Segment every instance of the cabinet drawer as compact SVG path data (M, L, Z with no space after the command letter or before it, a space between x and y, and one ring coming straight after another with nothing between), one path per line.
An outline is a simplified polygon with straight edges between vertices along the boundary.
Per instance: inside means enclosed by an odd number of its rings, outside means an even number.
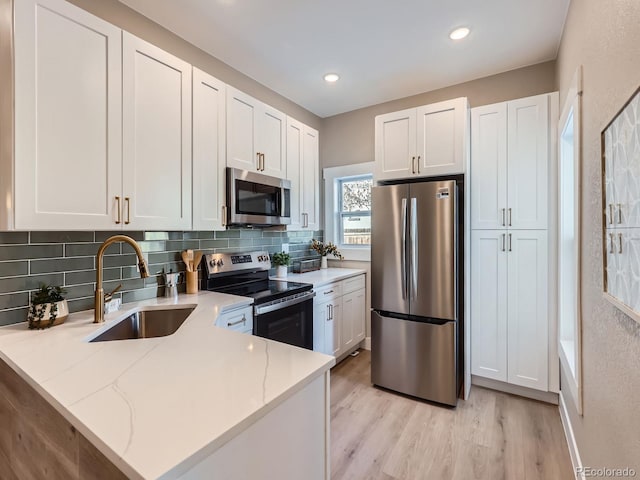
M338 296L342 296L343 292L341 282L337 282L314 289L316 292L316 298L318 303L334 298Z
M365 276L366 275L362 274L355 277L347 279L342 282L342 293L345 294L361 289L365 288Z
M250 333L253 329L253 307L249 306L241 309L231 311L220 315L216 323L216 326L242 332Z

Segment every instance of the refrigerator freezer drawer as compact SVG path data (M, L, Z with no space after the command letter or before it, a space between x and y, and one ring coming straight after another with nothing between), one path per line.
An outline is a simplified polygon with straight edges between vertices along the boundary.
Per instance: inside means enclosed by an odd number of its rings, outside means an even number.
M456 321L447 322L442 325L385 317L373 310L371 320L372 336L371 377L374 384L392 390L424 399L453 406L457 405L457 391L456 360L457 356Z

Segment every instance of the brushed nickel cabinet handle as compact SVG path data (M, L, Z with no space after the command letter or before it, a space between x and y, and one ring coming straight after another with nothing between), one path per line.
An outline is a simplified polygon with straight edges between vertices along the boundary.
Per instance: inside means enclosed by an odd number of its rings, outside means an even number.
M502 235L502 252L505 252L505 247L506 235L504 232Z
M621 204L619 203L617 204L618 218L618 224L622 224L622 219Z
M417 159L417 173L420 174L420 162L421 156L418 156Z
M127 218L124 223L126 225L130 224L130 197L125 197L125 201L127 210Z
M511 252L512 250L512 235L510 232L508 235L508 251Z
M612 225L614 220L613 219L614 215L613 210L613 204L609 204L609 224Z
M262 162L262 166L261 171L265 171L266 166L265 159L265 155L263 152L261 155Z
M502 208L502 226L506 226L506 209L504 208Z
M121 224L121 201L120 196L116 196L115 199L116 199L117 207L116 206L117 214L117 219L115 222L117 225Z
M618 253L621 254L623 253L622 243L623 235L622 233L618 233L619 241L619 248Z
M237 325L246 323L246 317L243 313L242 319L234 322L228 322L227 325L228 327L232 327Z
M330 294L334 292L334 290L332 290L324 292L324 295Z
M222 217L221 221L221 225L224 227L228 226L227 225L227 208L224 204L221 208Z
M416 156L412 157L412 162L411 160L412 168L412 174L415 174L416 172L415 165L415 161L416 157L414 157Z
M512 208L508 208L508 226L512 226Z
M615 248L614 250L615 244L615 237L614 233L610 233L609 235L611 244L609 252L610 254L614 254L615 252Z
M260 171L261 169L261 153L259 152L256 153L257 157L257 170Z

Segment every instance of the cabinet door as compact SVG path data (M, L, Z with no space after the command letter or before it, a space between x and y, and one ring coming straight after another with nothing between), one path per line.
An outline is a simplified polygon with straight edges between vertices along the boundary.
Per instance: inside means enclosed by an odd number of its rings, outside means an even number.
M121 30L110 24L64 1L58 0L22 0L15 3L15 228L26 229L120 229L117 196L122 202L122 149Z
M341 353L347 351L353 347L355 340L355 324L356 307L355 292L345 294L342 298L342 308L341 343L342 341L341 349Z
M508 148L508 184L507 188L508 202L508 226L518 229L547 229L548 188L549 128L548 109L549 95L536 96L508 102L508 134L507 138Z
M258 155L258 148L256 142L256 132L257 118L260 114L261 102L227 85L227 119L226 123L227 133L227 166L252 171L258 171L259 166Z
M471 109L471 199L471 229L498 229L506 226L507 203L507 103L501 103Z
M378 116L375 120L375 180L383 180L405 178L413 176L415 171L416 143L416 109L410 109Z
M331 301L331 306L330 313L333 333L332 337L331 354L338 356L343 352L342 347L342 324L343 322L342 297L338 297Z
M303 224L305 229L312 230L319 230L320 226L319 217L319 190L320 186L319 173L319 136L318 131L305 125L304 129L303 150L302 175L302 212L305 216Z
M224 228L224 220L222 211L225 200L225 150L226 140L225 131L226 115L225 84L195 67L193 73L193 229L198 230L216 230Z
M303 195L302 191L303 179L302 175L304 152L303 144L304 140L304 125L291 117L287 117L286 153L287 163L287 179L291 182L290 199L290 206L291 224L287 226L287 230L292 231L301 230L305 223L302 212L303 204Z
M267 175L280 178L286 178L286 147L285 143L286 133L286 115L281 112L261 103L257 120L256 129L258 150L263 156L263 163L261 172Z
M313 335L313 350L319 352L327 354L332 354L332 350L330 347L330 343L327 339L327 334L330 334L330 338L333 339L333 324L329 324L329 302L319 302L314 299Z
M547 231L523 230L521 231L508 231L508 321L508 382L514 384L548 392L548 272Z
M179 229L191 229L192 208L191 195L192 175L191 127L191 65L156 47L124 31L123 40L123 181L125 200L124 229Z
M353 310L352 323L353 327L354 341L356 344L361 342L365 338L366 332L366 289L361 289L351 293L354 297Z
M618 254L620 258L619 264L624 266L624 276L626 284L625 293L627 294L623 302L636 312L640 312L640 297L637 292L640 292L640 228L629 228L618 230Z
M431 176L464 173L465 167L465 147L468 115L466 98L459 98L417 108L417 175L422 176Z
M507 268L506 235L505 231L477 230L471 232L471 307L470 311L471 337L471 370L472 374L501 381L507 381Z

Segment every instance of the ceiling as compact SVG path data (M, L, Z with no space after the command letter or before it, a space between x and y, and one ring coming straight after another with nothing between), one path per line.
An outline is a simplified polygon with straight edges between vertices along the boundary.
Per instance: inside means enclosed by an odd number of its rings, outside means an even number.
M210 0L119 0L125 4L250 77L321 117L325 117L371 105L420 93L556 58L568 6L569 0ZM468 26L472 31L466 39L454 41L447 35L458 26ZM342 77L334 84L325 83L323 75L334 71Z

